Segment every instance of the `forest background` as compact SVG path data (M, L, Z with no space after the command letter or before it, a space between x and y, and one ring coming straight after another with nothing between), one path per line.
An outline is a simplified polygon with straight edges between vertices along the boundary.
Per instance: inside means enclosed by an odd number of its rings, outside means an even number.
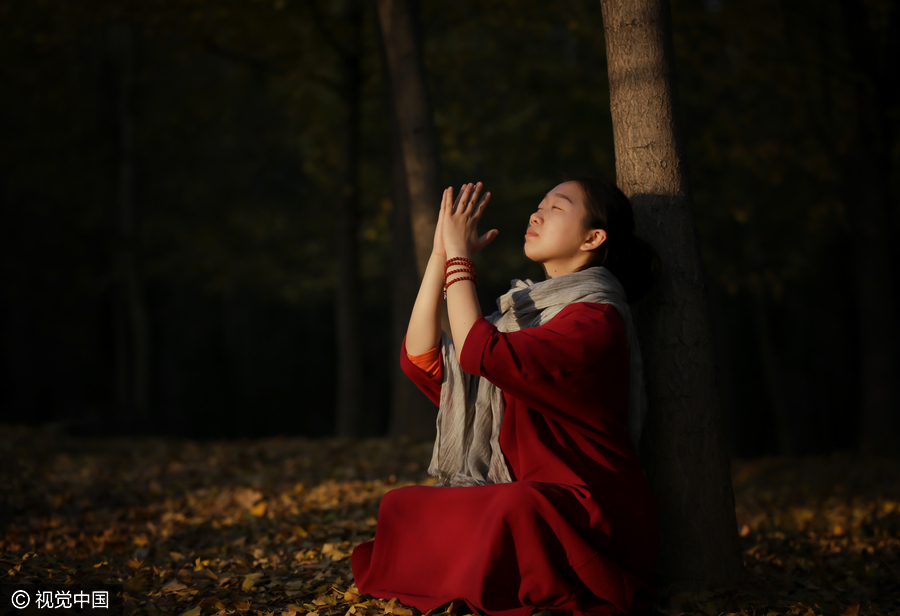
M359 312L362 413L350 432L371 436L403 430L389 420L398 396L391 386L400 346L392 320L392 284L404 242L397 238L390 93L374 7L365 3L356 21L342 2L163 0L139 3L2 0L0 9L0 340L0 406L4 422L62 425L74 434L149 433L200 438L333 434L339 384L335 296L352 283L337 273L337 219L348 162L342 144L349 109L358 109L360 148L352 164L359 188L353 224L358 253L351 293ZM775 3L745 0L676 0L672 8L676 71L697 222L712 312L724 419L731 453L740 456L882 449L897 426L897 291L900 287L898 180L898 87L888 59L897 57L899 12L886 0ZM599 2L421 2L421 49L439 143L442 186L481 180L494 195L484 223L501 234L479 259L479 295L487 312L512 278L541 276L521 252L528 216L563 172L588 171L615 178L603 31ZM345 70L348 49L360 59L355 77ZM864 438L866 423L879 426L880 442Z

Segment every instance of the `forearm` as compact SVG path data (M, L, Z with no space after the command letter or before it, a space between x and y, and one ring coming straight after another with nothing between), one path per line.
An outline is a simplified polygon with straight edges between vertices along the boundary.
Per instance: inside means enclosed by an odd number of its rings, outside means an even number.
M443 294L443 269L446 258L439 255L432 254L428 262L413 309L409 323L406 340L406 350L411 355L417 355L425 353L439 345L441 337L441 305Z
M462 352L466 338L473 325L482 315L477 296L475 283L471 280L462 280L450 285L447 291L447 302L450 325L453 333L457 359L461 357ZM458 252L452 254L448 250L448 258L459 257L469 258L469 255ZM450 277L450 281L462 275L458 274Z

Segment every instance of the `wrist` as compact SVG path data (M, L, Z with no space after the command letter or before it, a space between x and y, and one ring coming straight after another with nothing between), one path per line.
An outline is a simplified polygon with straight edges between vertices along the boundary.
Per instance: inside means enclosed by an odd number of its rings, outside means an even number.
M446 249L445 259L457 258L461 257L462 258L471 259L472 253L468 250L463 247L448 247L447 251Z
M463 257L450 257L445 263L444 268L444 299L447 299L447 291L454 283L468 280L477 286L477 274L475 270L474 264L469 258Z

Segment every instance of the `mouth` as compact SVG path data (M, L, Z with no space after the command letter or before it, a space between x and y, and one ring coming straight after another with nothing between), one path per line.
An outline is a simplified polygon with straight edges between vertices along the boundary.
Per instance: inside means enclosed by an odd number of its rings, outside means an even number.
M525 238L532 237L537 237L537 234L529 227L526 232L525 237Z

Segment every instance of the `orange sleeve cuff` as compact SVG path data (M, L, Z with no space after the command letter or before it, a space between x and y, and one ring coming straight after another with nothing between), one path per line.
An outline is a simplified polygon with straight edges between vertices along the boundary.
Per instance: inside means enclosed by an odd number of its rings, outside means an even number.
M411 355L407 353L407 356L414 365L424 371L430 376L436 376L440 370L440 347L438 346L431 350L419 355Z

